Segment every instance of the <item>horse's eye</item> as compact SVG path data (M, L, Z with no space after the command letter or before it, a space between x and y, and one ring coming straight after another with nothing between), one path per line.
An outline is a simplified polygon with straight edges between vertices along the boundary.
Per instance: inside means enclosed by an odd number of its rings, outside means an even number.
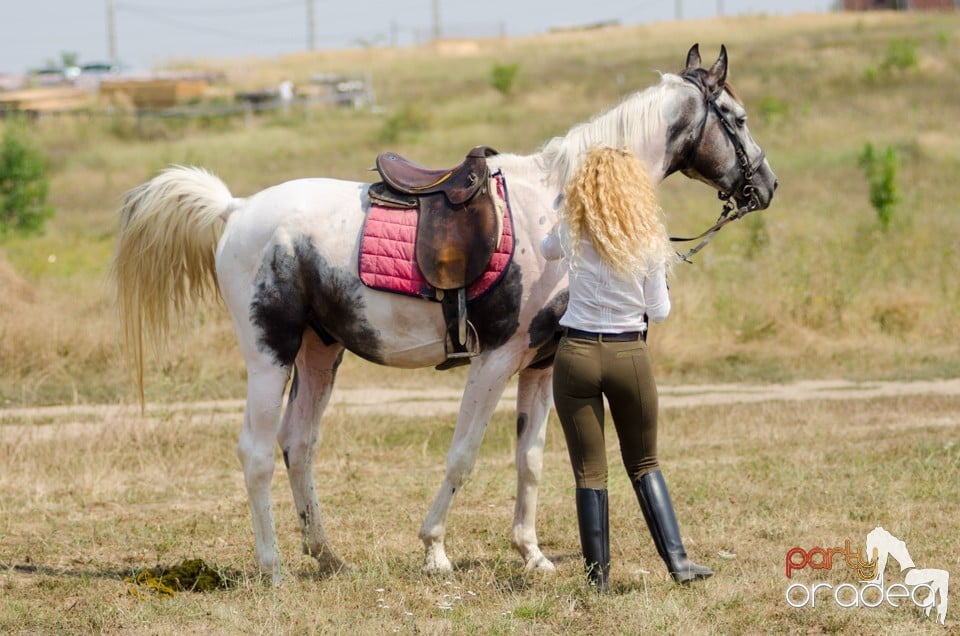
M745 116L741 116L736 119L736 124L738 128L743 128L746 124L747 117Z

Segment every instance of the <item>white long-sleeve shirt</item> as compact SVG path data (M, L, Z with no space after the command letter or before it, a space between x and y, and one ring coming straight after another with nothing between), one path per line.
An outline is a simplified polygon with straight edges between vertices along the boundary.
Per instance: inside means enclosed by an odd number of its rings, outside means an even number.
M559 321L561 326L602 333L612 333L646 330L647 326L644 316L657 323L661 322L668 316L671 307L664 266L656 267L645 275L626 277L616 274L603 262L589 238L581 238L579 257L575 262L567 262L569 277L569 299L566 311ZM541 242L541 251L547 260L557 260L569 254L570 250L565 247L569 236L558 224Z

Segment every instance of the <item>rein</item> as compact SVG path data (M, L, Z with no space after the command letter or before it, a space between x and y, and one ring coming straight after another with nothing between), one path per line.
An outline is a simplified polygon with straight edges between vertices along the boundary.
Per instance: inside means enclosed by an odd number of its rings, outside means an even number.
M737 207L734 198L738 188L732 189L730 193L718 191L718 198L725 203L716 223L708 229L693 237L670 237L670 242L690 242L700 240L698 244L683 254L676 252L680 261L692 263L690 258L706 247L724 226L759 208L759 200L752 179L758 166L764 161L765 154L762 150L756 161L751 164L744 146L732 124L723 115L716 101L718 96L725 89L721 87L718 91L708 94L706 99L707 109L700 127L697 141L692 148L699 146L705 132L707 120L712 112L716 115L734 148L742 176L739 189L750 200L744 205ZM683 78L702 89L703 87L696 78L685 75Z
M691 237L669 237L670 242L689 242L701 240L696 246L684 253L676 252L678 260L683 262L692 263L690 258L696 254L709 244L720 230L729 223L743 217L748 213L756 209L754 201L744 206L734 209L733 204L727 200L716 223L712 226L698 235ZM733 215L729 214L734 211Z

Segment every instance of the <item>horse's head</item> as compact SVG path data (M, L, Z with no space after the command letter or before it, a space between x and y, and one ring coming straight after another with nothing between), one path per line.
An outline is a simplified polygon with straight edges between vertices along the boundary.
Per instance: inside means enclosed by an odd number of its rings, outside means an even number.
M889 554L898 561L901 571L915 567L915 563L909 553L904 541L899 539L883 528L879 526L866 535L866 544L867 558L871 560L875 552L877 556L878 564L877 576L881 577Z
M704 182L717 189L722 199L733 199L738 206L749 211L768 208L777 185L777 178L766 160L764 152L752 137L747 125L747 114L744 106L726 83L727 71L727 53L723 45L718 60L708 69L702 68L698 44L694 44L688 52L685 69L679 76L685 81L678 92L680 101L670 122L671 138L669 145L667 173L679 171L687 176Z

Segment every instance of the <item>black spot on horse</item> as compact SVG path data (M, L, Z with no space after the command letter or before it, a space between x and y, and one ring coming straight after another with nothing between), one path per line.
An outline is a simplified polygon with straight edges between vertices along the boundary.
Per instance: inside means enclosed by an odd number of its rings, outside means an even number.
M279 366L293 365L305 328L312 328L325 343L340 342L358 354L374 362L382 362L378 332L364 320L364 306L360 280L349 272L331 266L306 236L300 236L289 245L276 244L269 252L256 276L250 308L250 320L259 328L258 349L273 356Z
M565 312L569 301L569 292L565 289L553 297L531 320L529 332L531 348L538 347L557 339L560 332L559 320Z
M552 364L561 334L559 320L566 310L569 294L567 290L563 290L551 299L532 319L529 330L531 348L537 348L537 352L529 367L539 369L548 367Z
M274 245L264 260L256 276L250 310L250 320L259 328L258 341L258 351L271 354L278 365L283 366L292 365L300 346L302 335L306 322L306 301L300 264L295 252L282 245Z
M518 331L520 307L523 289L520 268L512 261L498 284L486 294L476 299L468 304L468 316L476 328L481 347L485 349L495 349L505 344Z
M516 426L516 434L518 441L522 436L526 429L528 422L529 417L527 413L518 413L517 417Z

